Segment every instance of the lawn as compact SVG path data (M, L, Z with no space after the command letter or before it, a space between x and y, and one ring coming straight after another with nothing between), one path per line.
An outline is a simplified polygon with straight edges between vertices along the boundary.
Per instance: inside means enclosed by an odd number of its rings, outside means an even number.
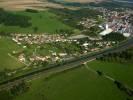
M41 78L31 81L31 83L30 90L27 92L23 94L16 97L15 100L126 100L127 96L124 93L117 89L117 88L112 82L89 71L84 67L83 67L73 70L61 73L47 79L46 79L42 76Z
M21 46L20 48L17 44L13 43L14 42L10 39L12 38L2 37L0 39L0 70L7 69L11 69L18 68L23 66L24 65L17 60L9 56L8 53L12 53L12 51L17 50L15 51L20 50L21 50Z
M19 32L25 33L46 33L44 32L49 33L54 33L57 31L55 30L66 29L72 29L72 28L66 25L60 21L58 19L56 15L47 11L41 11L37 13L32 13L23 11L20 11L16 12L11 12L14 13L22 15L25 15L31 17L30 23L31 21L32 25L32 26L25 28L24 28L17 26L6 26L2 24L0 24L0 31L9 32L14 32L21 33ZM34 28L36 27L38 28L37 32L35 32Z
M122 63L114 63L104 62L97 61L89 63L88 62L88 66L92 68L92 69L99 70L112 77L117 80L118 80L123 83L127 84L128 86L133 88L133 77L132 79L133 73L133 64L124 63L120 64Z

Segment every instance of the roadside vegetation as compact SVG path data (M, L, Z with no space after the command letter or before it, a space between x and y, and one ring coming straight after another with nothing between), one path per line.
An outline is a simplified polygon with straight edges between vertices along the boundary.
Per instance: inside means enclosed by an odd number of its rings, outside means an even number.
M124 63L132 63L133 61L133 48L129 48L123 51L119 52L110 53L106 55L101 56L103 57L97 58L97 60L98 60L107 62L105 61L110 62Z
M8 90L0 91L0 99L3 100L14 100L15 97L20 95L21 94L22 94L28 91L30 87L29 88L29 84L23 81L21 81L21 82L17 84Z

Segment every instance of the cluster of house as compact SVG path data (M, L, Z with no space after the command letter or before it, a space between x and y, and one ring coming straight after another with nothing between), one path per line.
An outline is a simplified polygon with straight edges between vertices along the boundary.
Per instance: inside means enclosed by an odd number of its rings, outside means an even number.
M133 22L130 21L133 21L133 10L127 11L128 10L118 11L114 11L108 10L104 8L102 11L103 11L103 15L106 20L107 21L100 26L102 29L106 29L107 30L102 33L104 34L108 34L113 31L116 32L122 33L125 37L129 37L129 36L133 35Z
M25 62L30 63L35 63L39 61L44 62L44 61L48 62L52 61L53 62L60 61L65 58L66 58L68 54L66 53L58 53L58 54L55 52L54 52L50 55L44 56L40 55L36 55L36 54L26 57L27 56L23 53L19 54L18 59L20 61L24 63L27 63Z
M112 42L104 42L104 41L102 42L101 38L98 38L94 37L96 38L89 37L85 35L75 35L77 36L72 36L67 39L67 40L71 40L71 42L73 42L80 46L80 48L81 46L83 50L81 54L84 53L84 54L90 52L96 51L101 49L102 48L108 47L112 46ZM45 61L50 62L50 61L54 62L57 61L61 61L62 59L69 58L70 54L65 53L67 52L62 53L64 52L57 53L53 51L51 51L51 54L43 56L38 54L37 55L35 51L34 50L33 54L27 57L24 53L20 53L18 57L18 59L22 62L27 62L27 58L29 62L30 60L30 63L40 61L44 62ZM88 38L88 41L84 40L85 41L81 43L80 40L86 39L84 38ZM77 55L75 50L75 54L71 54L71 56L75 56ZM21 38L21 35L18 36L17 34L17 36ZM28 36L31 37L31 36L32 35ZM38 35L37 35L37 36L41 37ZM26 35L22 36L23 37Z
M77 45L78 44L82 47L84 48L84 53L87 53L89 51L94 52L92 51L96 51L102 48L107 48L112 46L116 44L116 42L114 41L102 41L102 39L99 35L99 38L98 36L96 37L92 37L85 35L75 35L77 36L72 36L68 38L70 39L77 40L75 41ZM82 43L79 42L80 38L81 39L83 40L84 39L86 40Z
M83 46L84 46L86 50L89 49L91 51L96 51L103 48L107 48L111 47L117 43L114 41L96 41L94 42L87 42L82 45ZM91 48L89 48L90 45ZM94 46L94 47L93 48L93 46Z
M18 60L22 62L26 62L26 58L24 53L23 53L18 56Z
M48 35L44 34L13 34L12 36L12 40L18 44L41 44L45 43L60 42L64 42L68 40L66 39L65 38L65 37L61 35L57 34Z
M116 44L118 42L112 41L100 41L95 43L97 44L95 45L98 45L98 47L103 47L107 48L112 46Z
M23 44L21 45L30 44L38 44L39 47L40 45L41 44L46 43L59 42L63 42L74 43L78 45L82 48L82 52L81 52L77 54L76 50L74 54L69 54L65 52L61 52L59 53L52 51L51 50L51 54L43 56L36 53L36 51L32 52L34 53L28 56L26 56L26 54L21 52L18 56L19 61L26 63L28 62L29 63L35 63L39 61L44 62L44 61L49 62L51 62L62 61L62 60L71 58L73 56L77 56L75 55L79 56L77 55L85 53L83 54L85 54L89 52L97 51L103 48L106 48L111 46L116 43L111 41L110 42L108 41L109 42L102 41L102 38L100 37L92 37L85 35L79 34L81 35L76 35L69 37L67 37L67 38L61 35L57 34L50 35L42 34L13 34L12 36L12 40L18 44ZM22 47L26 48L26 46L24 46ZM82 42L79 41L82 40ZM73 45L75 44L72 44Z
M82 25L84 27L88 29L91 27L95 26L97 22L96 20L88 18L82 18L82 21L79 22L78 25Z

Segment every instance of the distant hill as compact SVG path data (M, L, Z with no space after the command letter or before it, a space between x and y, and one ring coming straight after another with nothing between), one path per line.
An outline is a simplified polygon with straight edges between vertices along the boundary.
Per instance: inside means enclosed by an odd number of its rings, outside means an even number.
M60 1L73 2L85 3L94 2L98 2L107 1L105 0L60 0Z
M96 7L103 7L112 9L113 8L121 8L119 7L126 8L132 8L133 10L133 0L49 0L47 1L52 2L60 4L67 6L83 7L93 6Z
M126 8L132 8L133 10L133 0L105 0L105 1L98 3L100 4L96 4L94 3L90 5L103 7L110 8L121 8L119 7Z
M133 3L133 0L112 0L116 2L127 3Z

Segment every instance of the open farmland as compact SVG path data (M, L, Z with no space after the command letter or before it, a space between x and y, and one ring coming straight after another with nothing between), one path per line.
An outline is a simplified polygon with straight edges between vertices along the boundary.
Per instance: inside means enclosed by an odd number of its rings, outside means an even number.
M63 72L53 76L47 78L41 77L39 79L33 80L30 83L30 89L26 92L18 96L16 96L14 100L37 100L35 99L44 100L85 100L89 100L87 99L96 100L125 100L128 98L129 98L125 93L119 90L113 82L101 76L99 76L96 74L88 70L84 67L82 67L72 70ZM106 66L111 67L116 65L120 67L127 67L127 70L132 70L128 67L132 67L131 66L113 63L91 62L88 67L97 67L100 69L102 66L103 63L105 67ZM129 72L125 72L125 76L127 76L130 74L126 74ZM118 72L121 76L122 78L121 71L120 73ZM129 80L131 80L131 77L128 77ZM111 75L110 73L109 75ZM123 79L125 79L124 77ZM113 70L112 71L113 73ZM2 96L1 97L2 99Z
M37 13L33 13L22 11L18 11L16 12L12 12L10 13L24 16L27 16L31 18L29 21L30 21L31 25L32 26L26 27L12 26L1 24L0 25L0 31L2 32L17 33L54 33L57 31L55 30L66 29L70 29L72 28L68 26L63 23L59 20L58 19L56 15L47 11L41 11ZM33 29L37 28L36 31Z
M43 10L48 7L59 8L63 7L62 6L57 4L47 2L47 0L39 1L41 0L0 0L0 7L1 7L8 10L23 10L29 8L34 9Z
M94 8L89 6L94 6L106 4L106 1L110 4L105 6L112 6L112 2L108 2L107 0L0 0L0 100L133 100L133 68L132 64L133 58L133 49L130 49L133 43L132 34L124 37L125 32L131 32L132 24L130 24L132 16L125 8L121 11L109 10L105 8ZM111 28L114 32L104 36L100 35L101 31L105 31ZM116 31L111 27L116 23L115 27ZM120 30L121 26L123 28Z
M125 64L121 63L123 64L118 63L114 63L104 62L96 61L94 62L88 63L88 66L93 69L97 71L97 70L101 71L106 74L112 77L117 80L118 80L123 83L129 85L132 89L133 87L133 78L130 77L133 75L132 71L133 73L133 67L131 63L123 63Z
M16 59L10 56L9 54L12 53L13 50L17 50L15 51L20 50L21 50L21 46L20 48L17 44L13 43L13 41L9 38L5 37L1 37L0 40L0 71L4 70L5 69L12 69L19 68L25 65L23 64Z

